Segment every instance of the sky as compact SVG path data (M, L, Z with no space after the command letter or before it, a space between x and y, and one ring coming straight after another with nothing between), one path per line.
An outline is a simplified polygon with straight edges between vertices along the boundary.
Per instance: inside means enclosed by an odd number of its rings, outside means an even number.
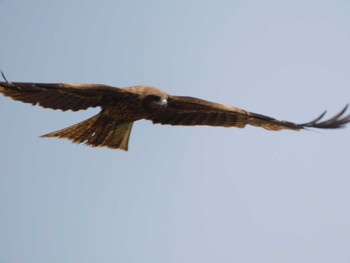
M350 142L350 129L271 132L253 127L244 128L183 127L154 125L148 121L139 121L133 126L128 152L73 144L66 140L43 139L38 136L72 125L97 113L99 109L76 112L62 112L35 107L0 96L0 262L23 263L72 262L122 262L126 263L187 262L260 262L264 263L285 262L350 262L350 224L350 174L349 170ZM161 0L96 1L84 0L0 0L0 67L10 81L100 83L121 87L144 84L155 86L173 95L187 95L231 105L255 112L295 122L308 122L326 109L329 117L338 112L350 99L350 2L341 0L266 1L250 0L190 0L165 1Z

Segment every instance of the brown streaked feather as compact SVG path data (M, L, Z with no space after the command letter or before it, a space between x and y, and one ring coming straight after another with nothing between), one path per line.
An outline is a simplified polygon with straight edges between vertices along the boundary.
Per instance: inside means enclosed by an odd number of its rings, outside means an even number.
M133 123L128 121L122 120L115 120L111 119L103 114L104 113L100 113L86 120L79 123L63 129L40 136L45 138L55 137L68 139L77 144L84 143L87 145L95 147L102 147L104 146L115 149L128 150L128 144Z
M150 120L154 123L189 126L202 125L212 126L231 127L239 127L241 128L245 126L247 119L247 112L241 109L192 97L173 96L169 96L167 107L162 111L151 116Z
M340 128L350 122L350 115L344 115L348 107L347 106L340 112L328 120L320 122L320 120L324 117L325 113L310 122L299 124L287 121L277 119L267 116L243 110L238 108L190 97L173 96L169 96L167 109L151 116L150 120L154 123L189 126L200 125L243 128L247 124L269 130L276 131L284 129L297 130L308 128L322 128L327 129Z
M135 95L131 93L127 92L122 89L99 84L86 84L64 83L35 83L13 82L0 82L0 92L13 99L34 105L38 104L44 108L59 109L64 111L69 110L76 111L85 109L92 107L102 106L105 101L115 100L113 101L123 100Z

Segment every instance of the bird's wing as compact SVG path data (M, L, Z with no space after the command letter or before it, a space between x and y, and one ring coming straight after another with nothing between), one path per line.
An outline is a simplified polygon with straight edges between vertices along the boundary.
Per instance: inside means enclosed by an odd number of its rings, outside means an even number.
M100 84L87 84L65 83L35 83L11 82L5 81L7 82L0 82L0 93L13 99L34 105L38 104L44 108L59 109L64 111L69 110L75 111L85 109L92 107L102 106L105 101L109 98L113 98L113 100L118 101L118 99L122 100L129 96L134 96L130 93L126 92L122 89Z
M156 123L174 125L194 126L195 125L220 126L225 127L237 127L242 128L247 124L263 128L269 130L279 130L284 129L299 130L305 128L339 128L350 122L350 114L344 116L348 106L346 106L343 110L333 117L325 121L320 121L326 113L324 113L313 121L301 124L297 124L292 122L277 119L243 110L238 108L190 97L174 96L169 96L167 106L164 110L154 114L149 119Z

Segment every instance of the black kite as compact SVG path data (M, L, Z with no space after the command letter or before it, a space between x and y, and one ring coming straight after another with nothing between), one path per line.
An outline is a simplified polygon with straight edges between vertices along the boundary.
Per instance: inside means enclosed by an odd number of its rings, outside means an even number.
M116 149L127 150L132 126L135 121L142 119L146 119L156 123L172 125L182 125L189 126L200 125L243 128L247 124L275 131L284 129L297 130L308 128L334 129L339 128L350 122L350 114L344 116L347 106L340 112L328 120L321 121L325 112L312 121L301 124L285 121L254 113L238 108L191 97L169 95L151 86L135 86L122 89L100 84L51 83L36 83L8 82L2 73L5 82L0 82L0 92L4 95L23 102L41 106L45 108L58 109L65 111L70 110L75 111L84 110L90 107L101 107L101 112L94 116L84 121L64 129L47 134L41 137L53 137L66 138L75 143L84 143L91 146L98 147L104 146Z

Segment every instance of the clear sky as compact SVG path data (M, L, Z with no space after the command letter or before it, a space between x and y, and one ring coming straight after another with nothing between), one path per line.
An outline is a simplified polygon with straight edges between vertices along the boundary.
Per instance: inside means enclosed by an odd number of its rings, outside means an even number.
M119 262L127 263L182 262L222 263L350 262L350 171L350 128L333 131L271 132L251 127L244 128L178 127L155 125L145 120L134 124L128 152L72 144L65 140L37 138L43 134L66 127L94 115L98 109L75 113L49 110L13 101L0 95L0 262L22 263ZM257 1L159 0L96 1L76 0L0 0L0 66L10 81L102 83L120 87L142 84L153 85L171 94L194 96L227 104L275 117L297 122L309 121L327 108L332 115L350 101L350 2L338 0Z

